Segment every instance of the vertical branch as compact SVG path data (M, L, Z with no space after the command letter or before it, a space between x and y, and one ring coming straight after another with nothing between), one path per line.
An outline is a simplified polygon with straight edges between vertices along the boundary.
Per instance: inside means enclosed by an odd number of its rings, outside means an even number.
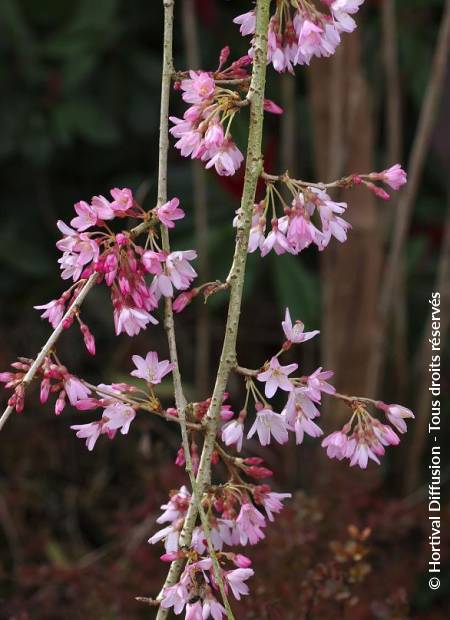
M200 282L205 282L209 280L208 267L208 220L206 175L201 163L193 160L191 164L193 187L194 222L196 245L198 252L198 274ZM201 399L208 393L209 383L210 337L210 326L208 305L199 303L197 314L195 339L196 337L195 356L195 381L198 395ZM200 68L200 54L198 40L198 32L194 0L183 0L182 7L182 23L187 62L190 68L196 69Z
M370 373L373 387L378 384L383 356L383 352L389 317L396 289L398 275L413 209L433 129L435 113L439 102L444 81L448 57L450 34L450 0L446 0L434 56L430 78L422 106L418 125L408 165L409 181L403 192L398 204L393 239L387 263L380 300L380 323L372 357L370 361Z
M179 413L182 441L186 462L186 469L192 485L192 505L199 511L214 568L214 573L230 620L234 620L227 598L216 555L211 540L208 522L201 503L203 490L199 493L193 471L186 420L186 408L187 402L183 390L178 360L172 302L171 298L165 298L164 323L168 340L170 359L173 365L172 372L176 405ZM161 87L160 128L159 145L157 206L167 203L167 176L169 143L168 122L171 81L174 70L173 61L173 38L174 0L163 0L164 12L164 32L163 65ZM170 253L169 233L167 227L161 225L162 246L164 251ZM163 614L164 618L164 610L160 609Z
M220 412L229 375L236 361L236 344L245 274L249 234L252 220L252 213L258 179L262 170L262 156L261 152L262 140L264 95L266 74L267 40L270 0L257 0L256 9L256 29L253 47L254 57L251 83L247 97L250 102L250 118L245 175L240 215L237 228L235 251L233 261L228 278L230 289L230 298L223 347L210 407L206 419L206 433L196 481L198 494L202 495L211 477L211 460L217 431L220 421ZM189 546L196 521L198 509L195 503L191 501L180 536L180 547ZM178 561L172 563L164 587L169 587L177 582L183 563ZM162 620L167 617L167 611L160 606L156 620Z

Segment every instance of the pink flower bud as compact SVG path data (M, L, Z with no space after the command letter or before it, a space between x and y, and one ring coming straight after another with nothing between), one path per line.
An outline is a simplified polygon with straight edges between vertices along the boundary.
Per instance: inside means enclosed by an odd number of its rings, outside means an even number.
M235 554L232 560L234 564L240 568L249 568L252 564L252 560L246 556L245 556L241 554Z
M48 399L50 391L50 387L51 387L50 381L48 378L44 378L41 383L40 390L40 400L41 404L44 404Z
M264 110L271 113L281 115L279 114L283 114L284 110L278 105L272 101L268 99L264 99Z
M66 404L66 394L64 390L62 390L55 404L55 413L56 415L60 415L64 409Z
M247 475L255 479L264 479L273 476L273 472L267 468L265 467L249 466L251 467L246 467L244 470Z
M90 331L87 325L82 324L80 328L83 336L85 346L87 350L91 355L95 356L96 352L96 348L95 339L93 335Z

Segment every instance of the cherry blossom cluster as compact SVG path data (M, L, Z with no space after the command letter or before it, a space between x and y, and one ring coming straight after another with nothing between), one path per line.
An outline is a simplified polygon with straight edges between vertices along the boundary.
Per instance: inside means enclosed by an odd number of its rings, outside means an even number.
M112 202L103 196L94 196L90 203L83 201L76 203L74 207L77 215L70 221L71 227L60 220L57 225L64 237L56 243L63 256L59 260L62 280L73 279L75 283L58 298L36 308L44 311L42 317L48 319L54 328L58 325L71 301L76 298L87 278L96 273L98 282L104 280L111 291L115 329L117 335L124 332L133 337L150 323L157 324L158 320L151 314L158 306L161 296L172 297L175 290L186 290L197 275L190 263L197 256L194 250L165 253L158 243L156 224L160 223L169 228L173 228L176 221L184 217L184 212L179 206L179 198L174 198L165 204L147 213L137 204L130 189L111 189ZM112 219L132 217L148 225L147 244L144 248L134 242L135 232L126 230L114 233L109 225ZM95 344L92 335L76 313L88 351L95 355ZM68 328L75 318L72 314L63 326ZM149 276L153 276L150 284Z
M222 440L226 446L234 445L238 452L242 450L243 440L245 433L244 426L248 413L248 403L251 398L254 402L256 417L247 434L248 439L256 435L261 445L268 446L273 438L279 444L287 443L290 431L294 433L297 446L303 442L305 435L315 438L322 436L323 432L316 422L320 415L319 407L322 402L322 393L341 400L351 408L352 416L342 430L331 434L323 440L322 444L330 458L349 458L351 466L357 465L366 469L369 458L379 464L379 457L385 453L385 446L398 444L400 440L392 425L400 433L406 432L405 419L414 417L410 410L399 405L387 405L383 402L365 398L353 397L337 394L335 388L327 382L333 375L333 371L325 371L320 367L310 375L295 377L290 376L299 369L297 362L286 365L280 365L279 357L293 345L309 340L317 335L318 331L305 332L303 323L299 321L293 324L288 308L282 326L286 338L279 352L264 364L260 370L237 369L245 376L247 393L245 405L239 415L222 426L221 434ZM287 393L287 401L281 412L275 412L267 399L273 398L278 391ZM369 405L383 411L392 426L382 423L367 411ZM264 384L264 395L254 380Z
M262 257L273 251L278 255L285 253L297 254L314 243L320 251L325 250L333 237L341 243L347 241L347 234L351 226L343 217L347 208L347 203L334 201L322 187L291 179L287 174L279 178L266 175L267 188L265 198L254 206L253 219L248 248L249 252L260 251ZM367 175L352 175L330 185L348 188L357 185L363 185L383 199L388 199L390 194L372 181L383 182L396 191L406 182L406 174L398 163L382 173L371 173ZM289 205L275 186L276 180L280 180L293 198ZM268 219L272 229L267 233ZM284 215L279 216L280 209Z
M293 72L293 65L308 65L313 57L328 57L334 54L341 40L341 33L351 33L356 28L356 24L352 16L358 11L364 0L321 0L323 10L319 10L316 4L308 0L276 0L276 10L270 20L268 35L268 60L278 72ZM234 22L240 26L240 31L243 36L254 35L256 23L255 11L253 10L234 18ZM249 54L253 53L251 47Z
M216 72L190 71L188 77L176 83L176 87L183 92L182 97L185 102L191 104L181 119L171 115L170 119L173 125L169 132L177 139L175 146L180 152L182 156L203 161L207 169L214 167L217 173L222 176L233 176L243 162L243 155L232 139L231 130L233 120L237 112L249 102L241 97L242 85L248 84L248 76L245 66L251 63L251 58L246 56L231 64L227 69L223 69L223 65L228 59L229 49L225 47L221 54L219 67ZM278 114L282 113L282 109L268 99L265 104L266 111ZM238 90L229 88L231 82Z
M264 529L267 525L267 520L274 521L274 515L283 509L282 501L292 494L271 492L268 485L255 485L246 483L235 473L234 477L227 483L206 494L202 501L208 515L211 542L215 551L226 594L230 590L237 600L250 592L245 581L255 573L250 567L252 563L248 556L225 550L227 546L231 547L253 545L265 538ZM225 615L225 610L218 600L218 584L212 570L212 561L208 554L208 545L202 525L194 529L189 551L180 549L179 538L192 497L185 486L177 491L172 492L168 503L161 507L164 511L156 521L160 524L168 523L148 540L152 545L163 540L166 552L160 557L164 561L172 561L176 559L187 559L186 564L178 583L163 590L161 604L164 608L173 607L175 614L180 614L186 606L186 618L207 618L211 615L214 620L220 620ZM195 614L191 602L195 598Z

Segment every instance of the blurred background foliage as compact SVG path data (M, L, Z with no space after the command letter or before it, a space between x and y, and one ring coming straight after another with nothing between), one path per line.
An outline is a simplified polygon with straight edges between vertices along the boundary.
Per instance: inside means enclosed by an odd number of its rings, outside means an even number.
M148 209L155 201L162 32L161 2L138 0L41 0L1 0L0 5L0 78L4 94L0 101L1 222L0 231L0 367L4 370L17 355L34 355L50 330L31 307L56 297L62 289L56 262L57 219L70 220L74 202L129 185ZM134 595L156 595L165 569L158 561L159 550L145 544L167 491L185 481L182 473L172 463L178 444L177 432L154 420L139 419L128 437L100 443L91 455L67 428L80 415L66 410L60 420L29 396L26 414L12 418L0 439L0 619L149 618L149 610L134 602ZM340 463L327 468L314 443L271 455L277 485L303 489L279 528L289 527L293 540L284 541L274 532L257 556L255 593L260 602L246 602L240 617L253 618L369 618L444 618L448 583L431 596L426 585L427 539L423 487L405 495L403 477L408 447L363 479ZM450 79L447 71L443 95L418 193L406 248L403 327L406 333L402 351L406 381L401 393L406 405L415 406L413 357L421 346L429 296L436 280L449 194L449 123ZM311 329L320 328L324 317L322 276L318 254L309 249L298 257L249 257L239 350L245 365L258 367L280 341L280 321L286 306ZM427 85L443 6L442 0L400 0L396 1L403 141L402 162L407 163ZM97 336L98 356L88 360L76 329L67 332L61 342L60 354L70 369L93 382L117 380L129 372L131 353L167 350L162 329L152 329L134 339L114 337L108 292L99 287L86 301L82 315ZM364 71L367 79L373 121L375 170L386 168L387 130L385 111L386 85L381 43L381 0L367 1L358 18ZM238 206L243 174L228 180L207 172L208 248L207 270L212 280L226 277L233 248L232 218ZM306 69L297 71L293 95L286 99L282 78L270 71L268 96L291 111L295 119L294 173L301 178L317 178L310 87ZM195 7L203 69L215 69L220 49L228 43L235 59L248 50L231 19L249 8L250 3L220 0L197 0ZM318 566L341 565L333 540L346 541L350 524L373 527L372 567L363 578L318 573ZM173 247L184 250L198 245L192 223L195 206L191 165L171 149L169 194L179 196L188 217L176 227ZM195 375L197 300L177 320L182 369L192 399L209 396ZM209 385L220 350L227 296L217 294L208 302ZM264 150L266 169L280 170L285 158L281 119L267 114ZM395 357L390 348L381 398L396 400ZM181 11L178 5L175 38L176 69L187 69ZM301 363L305 373L313 370L321 361L320 342L303 345ZM307 575L313 573L318 592L333 592L314 604L315 616L305 616L311 596ZM234 136L242 149L246 148L246 111L235 121ZM240 407L240 384L232 377L230 389L232 404ZM349 578L351 594L339 597L333 588ZM174 92L171 112L181 116L184 106ZM380 218L389 219L389 205L376 203ZM349 299L347 309L350 319L358 299ZM425 482L426 462L420 459L421 483ZM385 253L390 226L380 244ZM449 361L447 348L443 362L443 377ZM299 588L299 599L286 593ZM443 390L448 394L448 379L443 378ZM442 443L450 430L445 422ZM271 603L261 607L269 591ZM354 596L350 612L344 605ZM163 392L170 401L170 385Z

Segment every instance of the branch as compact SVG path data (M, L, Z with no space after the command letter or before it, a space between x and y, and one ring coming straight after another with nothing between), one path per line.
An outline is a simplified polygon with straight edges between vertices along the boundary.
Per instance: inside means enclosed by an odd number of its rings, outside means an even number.
M84 285L44 345L20 384L25 394L25 392L31 382L45 359L54 346L64 330L64 326L67 320L72 317L81 306L90 290L93 288L97 281L99 274L94 272L86 281ZM134 239L150 228L153 222L151 216L129 231L130 238ZM0 432L14 409L14 407L9 405L5 410L0 418Z
M262 155L261 150L262 140L264 95L266 74L267 36L270 0L258 0L256 7L256 29L254 45L254 60L250 88L247 96L250 103L250 122L244 185L241 203L241 213L238 223L234 258L228 280L230 287L230 299L224 341L215 385L207 418L207 430L196 481L198 494L202 495L211 478L211 459L215 444L215 439L220 420L220 411L230 371L235 364L236 352L236 343L244 282L248 243L257 182L262 170ZM180 536L180 546L189 546L196 521L198 509L195 501L191 502ZM177 561L172 563L164 588L170 587L178 581L183 562ZM167 611L160 607L157 616L157 620L162 620L167 617Z
M89 277L63 317L44 345L20 384L25 392L31 382L45 359L57 341L59 337L64 330L64 326L67 320L76 312L83 302L89 291L92 289L96 282L99 274L95 273ZM8 406L5 410L0 419L0 431L14 410L14 406Z

